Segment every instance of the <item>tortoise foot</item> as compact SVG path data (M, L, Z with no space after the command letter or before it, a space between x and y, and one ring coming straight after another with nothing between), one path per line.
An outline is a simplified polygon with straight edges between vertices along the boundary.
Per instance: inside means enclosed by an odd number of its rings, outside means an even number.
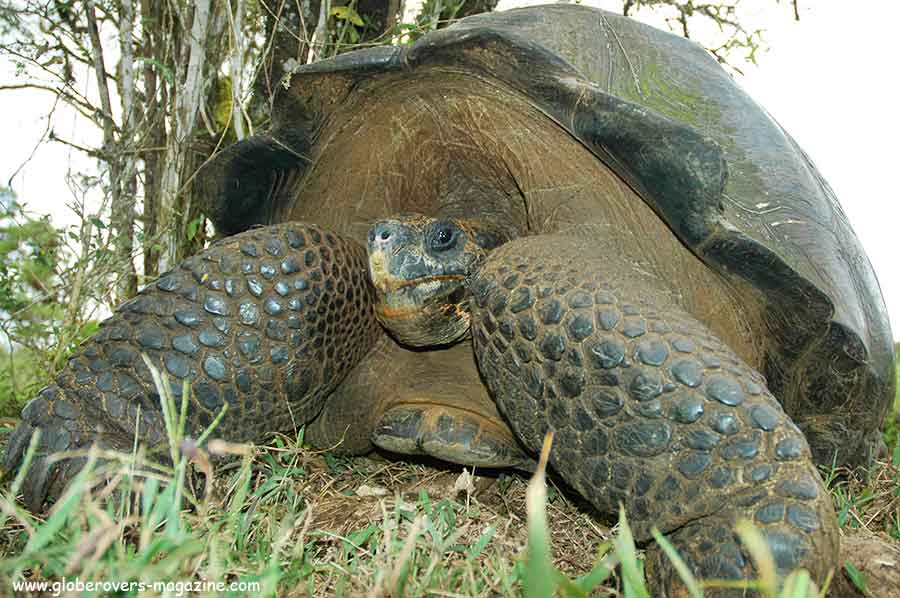
M422 454L459 464L493 468L521 466L529 460L507 429L502 428L493 421L473 412L441 404L413 404L396 406L386 412L373 433L373 443L380 448L402 454Z
M12 432L2 463L4 471L12 472L18 468L27 451L34 434L39 433L35 454L27 470L22 486L23 502L33 512L41 512L47 501L60 496L68 484L83 467L88 459L84 452L92 446L110 449L128 450L124 436L116 443L116 436L107 434L100 419L91 419L77 400L69 400L58 386L51 386L42 390L38 397L28 403L22 413L22 423ZM155 417L147 413L142 422L144 429L137 428L144 439L158 439L159 427Z
M410 350L384 335L367 356L348 376L329 398L320 416L307 426L306 440L318 448L346 454L361 454L372 450L373 446L398 454L425 455L463 465L483 467L527 467L532 462L515 439L480 380L470 345L466 344L426 352Z
M821 583L833 566L833 555L838 540L831 532L834 515L827 501L828 495L813 467L793 469L782 468L778 477L783 480L773 487L762 484L759 490L747 490L731 497L721 512L706 516L667 534L667 539L672 543L695 577L706 582L709 588L705 595L717 598L734 598L759 595L749 589L722 587L747 580L749 585L761 576L750 552L735 532L735 523L741 520L750 521L759 532L774 563L777 580L784 581L793 570L804 568L809 570L814 580ZM647 575L660 597L687 596L683 582L669 559L655 544L647 552Z

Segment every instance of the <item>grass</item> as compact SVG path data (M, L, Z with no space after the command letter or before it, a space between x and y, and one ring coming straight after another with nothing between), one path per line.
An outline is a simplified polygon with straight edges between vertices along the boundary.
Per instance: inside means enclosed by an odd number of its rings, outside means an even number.
M845 529L866 531L885 534L894 540L900 541L900 368L897 372L897 387L894 407L885 424L884 436L888 451L888 460L864 474L849 475L849 472L836 471L831 473L832 478L840 476L842 480L831 484L832 491L839 524ZM900 356L900 342L896 351Z
M637 598L650 595L644 576L642 554L635 546L624 512L611 530L597 523L580 502L549 482L542 465L530 480L516 475L471 475L456 468L392 462L374 458L340 458L303 447L302 437L276 437L269 447L247 447L212 441L204 451L183 438L183 405L176 405L161 383L171 452L166 466L148 454L92 454L90 465L44 519L35 518L13 502L21 477L0 494L0 588L16 580L162 582L170 585L108 592L117 595L178 595L187 583L259 584L255 587L200 587L197 595L434 596L623 596ZM851 476L832 485L840 524L849 533L873 533L900 541L900 469L888 462L863 479ZM763 575L754 584L764 597L792 598L809 595L810 580L804 571L796 572L779 595L772 582L771 561L749 526L738 530ZM850 565L844 574L864 594L870 573ZM693 580L681 564L691 597L702 595L705 583ZM679 569L677 552L657 533L657 541ZM112 478L112 484L92 492L93 481ZM194 470L206 475L209 483L200 491Z
M888 446L892 451L893 461L900 464L900 368L898 368L896 375L896 386L897 392L894 403L894 407L885 424L885 440ZM896 343L895 348L896 353L900 358L900 343Z

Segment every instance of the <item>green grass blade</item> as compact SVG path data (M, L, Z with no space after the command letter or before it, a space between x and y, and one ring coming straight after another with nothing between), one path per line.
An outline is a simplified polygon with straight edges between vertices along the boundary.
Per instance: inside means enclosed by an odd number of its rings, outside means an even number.
M867 581L865 575L847 560L844 565L844 569L856 589L857 589L868 597L869 593L867 587Z
M799 569L790 574L786 580L782 591L781 598L810 598L812 587L810 575L805 569Z
M758 528L748 520L742 520L734 527L742 543L753 559L758 575L758 586L761 594L767 598L776 598L778 590L777 570L772 552Z
M672 564L688 591L692 598L702 598L703 593L693 575L687 565L677 552L673 545L654 527L651 531L652 535L669 560Z
M196 442L196 446L204 446L202 445L219 424L222 419L228 410L229 406L229 402L223 402L222 407L210 425L201 433Z
M483 533L477 542L468 549L467 554L467 558L471 560L475 559L482 553L496 533L496 528L493 526L489 526Z
M579 578L575 582L582 591L589 594L598 586L605 582L612 574L619 563L618 556L615 553L611 554L601 554L599 559L590 572L585 574Z
M8 496L10 509L16 510L15 500L32 462L40 440L41 430L37 427L33 432L20 467L9 489ZM0 511L0 528L5 527L9 516L4 512Z
M627 522L624 506L620 504L619 525L619 533L614 543L616 553L620 561L623 578L624 592L626 598L650 598L637 556L637 551L633 536Z
M552 562L546 512L546 494L545 471L547 460L552 442L552 433L545 437L543 450L536 470L529 483L526 494L526 503L528 538L523 586L525 598L547 598L553 595L556 585L556 572Z
M9 493L11 497L15 498L20 490L37 449L41 434L41 428L35 428L30 439L29 444L24 456L23 460L11 486Z
M817 598L826 598L829 594L829 590L832 582L835 569L830 569L827 574L825 579L819 591Z
M555 582L560 595L564 598L587 598L589 594L582 589L577 583L570 579L565 575L557 570L554 570Z
M147 354L141 353L141 357L150 372L155 387L160 398L160 404L167 436L172 464L174 467L178 462L178 452L177 423L174 418L174 403L170 394L167 377L156 368Z

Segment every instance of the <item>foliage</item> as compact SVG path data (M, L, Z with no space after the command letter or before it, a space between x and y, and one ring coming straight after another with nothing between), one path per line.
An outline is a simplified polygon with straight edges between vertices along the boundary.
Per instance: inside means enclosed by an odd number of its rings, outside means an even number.
M694 25L712 25L721 33L714 44L711 40L699 40L719 62L737 71L741 72L733 63L733 57L737 56L755 65L757 52L763 47L763 29L747 29L741 17L741 0L735 0L731 2L708 2L692 0L624 0L622 11L626 16L639 16L642 10L654 11L664 15L670 28L687 38L692 38ZM798 0L785 0L785 4L790 4L795 20L800 20ZM780 4L782 0L775 0Z
M4 334L0 341L0 415L13 415L25 400L31 397L44 381L42 363L56 341L54 327L59 326L65 316L60 297L51 290L57 288L57 272L60 246L60 232L52 226L47 216L37 217L27 214L11 192L0 189L0 330ZM19 344L15 340L23 340L25 344Z
M92 283L89 274L97 273L101 281L111 266L108 235L104 234L104 223L94 215L85 219L93 233L82 227L67 231L54 227L48 215L36 215L27 210L10 190L0 190L0 416L12 416L50 380L83 340L95 332L97 327L90 304L96 307L109 289ZM78 250L70 244L77 239Z
M48 336L47 322L60 319L63 311L57 294L52 291L57 287L57 271L61 246L60 231L51 224L49 215L35 217L26 213L11 192L0 190L3 195L0 199L0 313L4 313L4 331L22 336L44 339Z

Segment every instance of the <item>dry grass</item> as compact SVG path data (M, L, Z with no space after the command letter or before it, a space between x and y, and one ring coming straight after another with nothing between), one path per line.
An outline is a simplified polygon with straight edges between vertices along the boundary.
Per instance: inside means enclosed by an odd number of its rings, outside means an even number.
M302 448L298 440L280 437L272 445L256 451L252 459L217 466L209 496L192 492L188 482L184 490L191 508L174 510L154 491L165 517L154 523L126 513L128 500L119 495L113 505L103 505L84 483L75 507L65 514L49 551L29 551L37 532L49 524L17 509L0 524L0 577L42 579L73 577L130 579L143 574L127 565L140 560L154 563L145 575L174 579L264 580L266 587L283 595L397 596L398 586L411 595L480 596L517 595L521 592L522 554L528 540L525 503L527 476L511 473L470 476L453 467L389 461L379 457L344 459ZM590 572L599 546L608 538L609 530L596 522L565 494L551 489L547 511L556 566L569 577ZM167 519L177 519L178 531L162 544L146 539L148 527L160 536ZM147 481L122 477L119 490L146 496ZM109 549L93 554L102 529L112 533ZM50 516L58 515L62 498ZM111 476L108 470L96 478ZM0 497L10 511L13 506Z
M380 457L342 459L308 451L297 452L298 466L304 473L303 477L284 482L293 486L288 493L306 496L306 556L314 570L307 582L317 595L358 595L378 593L378 573L392 565L378 557L391 552L386 544L408 540L411 523L426 515L435 529L427 531L429 550L418 572L438 582L431 592L457 594L464 588L462 595L495 595L518 586L518 568L528 540L526 506L527 475L493 472L468 474L455 467L437 463L425 464L390 461ZM592 569L599 546L610 537L610 529L589 516L567 493L552 488L547 511L555 567L570 577L586 574ZM470 549L489 534L488 544L474 559ZM335 568L348 575L334 575Z
M851 473L840 469L835 472L838 478L831 485L840 524L846 530L857 530L875 534L882 534L900 542L900 467L890 462L877 462L869 474L863 472Z
M165 516L154 523L122 511L101 503L85 490L52 539L39 553L27 550L37 531L48 525L19 511L0 526L0 577L55 579L68 577L129 579L146 575L170 579L260 580L265 594L363 596L415 595L442 596L521 596L529 534L526 506L527 475L476 471L474 478L450 465L394 462L378 456L346 459L304 449L296 439L281 437L249 458L218 466L209 497L197 496L194 507L165 511L177 521L177 531L167 531ZM897 579L883 564L899 554L897 540L879 542L897 534L900 470L884 463L869 480L851 478L834 484L836 506L848 540L844 543L865 587L878 587ZM546 512L553 567L570 579L593 571L614 530L551 479ZM591 595L616 595L624 590L615 576ZM837 580L833 596L855 595L846 580ZM146 480L134 479L132 489L147 494ZM105 533L108 543L104 551L95 550ZM168 508L157 490L154 501ZM147 566L137 570L132 564L143 561Z

